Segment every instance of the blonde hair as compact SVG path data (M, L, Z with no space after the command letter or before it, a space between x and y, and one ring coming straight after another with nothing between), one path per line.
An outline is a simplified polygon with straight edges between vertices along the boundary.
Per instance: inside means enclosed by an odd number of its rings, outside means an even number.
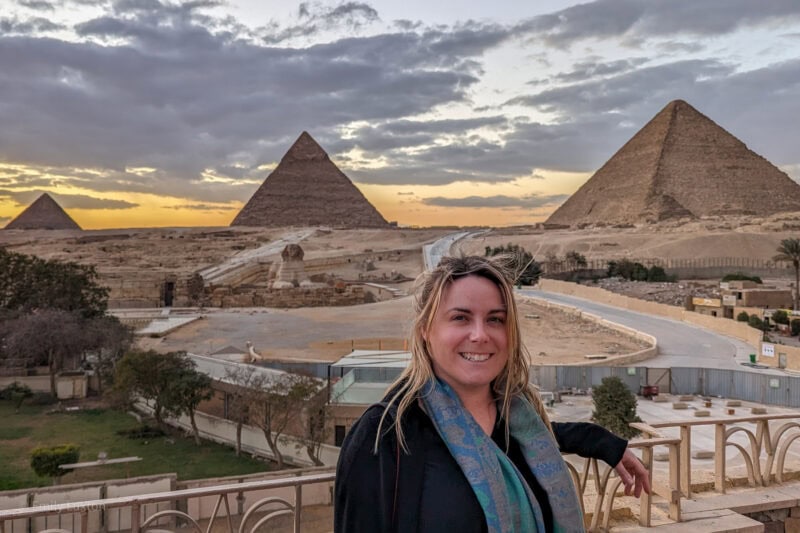
M411 361L390 389L393 393L388 402L389 406L397 405L394 425L399 445L408 452L401 421L404 413L419 397L421 391L434 376L431 358L423 333L429 330L442 299L445 289L455 280L468 276L478 276L487 279L496 285L506 306L506 329L508 344L508 361L492 385L494 394L501 403L501 416L505 421L506 441L508 443L510 406L512 398L517 395L523 395L533 406L546 425L550 429L550 422L537 390L529 382L529 355L521 339L518 312L513 292L515 278L514 273L519 265L515 256L499 256L491 258L476 256L444 257L436 268L417 277L414 306L415 314L410 341ZM387 406L380 420L375 445L377 451L384 421L389 410Z

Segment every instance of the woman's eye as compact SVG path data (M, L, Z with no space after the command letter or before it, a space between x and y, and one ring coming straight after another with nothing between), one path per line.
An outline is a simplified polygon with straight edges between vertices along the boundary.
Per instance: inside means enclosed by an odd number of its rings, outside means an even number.
M503 324L505 323L505 319L502 317L498 316L494 316L489 318L489 321L493 323Z
M462 321L466 320L466 316L464 315L453 315L451 320L456 321Z

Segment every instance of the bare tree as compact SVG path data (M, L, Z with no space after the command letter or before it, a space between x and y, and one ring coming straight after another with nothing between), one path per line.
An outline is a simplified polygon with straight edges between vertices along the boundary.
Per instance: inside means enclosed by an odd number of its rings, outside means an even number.
M256 385L259 392L257 400L252 407L252 422L261 429L280 469L284 468L284 458L279 449L279 443L283 440L286 431L292 421L296 420L300 421L307 401L320 390L320 381L312 377L297 374L287 373L277 377L261 375L256 381Z
M14 320L5 339L6 352L10 354L24 354L31 365L48 365L51 394L57 398L56 381L56 374L64 368L76 368L79 360L88 343L84 327L79 316L75 313L59 309L41 309L29 314L23 315Z
M790 262L794 268L795 280L793 298L793 306L794 310L800 309L800 239L791 238L782 240L780 245L777 249L778 254L773 257L773 261L780 262Z
M243 365L234 370L226 369L226 380L233 386L228 393L227 418L236 423L236 455L241 456L241 437L243 425L250 423L251 407L257 400L261 392L260 387L259 377L256 373L256 367L249 365Z

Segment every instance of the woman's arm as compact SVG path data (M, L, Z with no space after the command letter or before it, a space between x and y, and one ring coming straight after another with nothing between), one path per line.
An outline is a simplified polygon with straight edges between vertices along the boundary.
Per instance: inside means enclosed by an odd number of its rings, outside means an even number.
M574 453L584 457L602 460L615 469L625 486L625 494L639 497L642 491L650 494L650 484L649 473L641 462L627 447L627 440L618 437L601 426L593 423L566 423L550 422L561 452Z

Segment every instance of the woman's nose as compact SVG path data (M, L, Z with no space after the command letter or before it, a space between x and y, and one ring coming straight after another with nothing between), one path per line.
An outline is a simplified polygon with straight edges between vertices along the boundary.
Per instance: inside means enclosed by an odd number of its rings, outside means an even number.
M488 338L486 327L481 321L475 321L471 329L470 334L470 340L474 342L485 342Z

